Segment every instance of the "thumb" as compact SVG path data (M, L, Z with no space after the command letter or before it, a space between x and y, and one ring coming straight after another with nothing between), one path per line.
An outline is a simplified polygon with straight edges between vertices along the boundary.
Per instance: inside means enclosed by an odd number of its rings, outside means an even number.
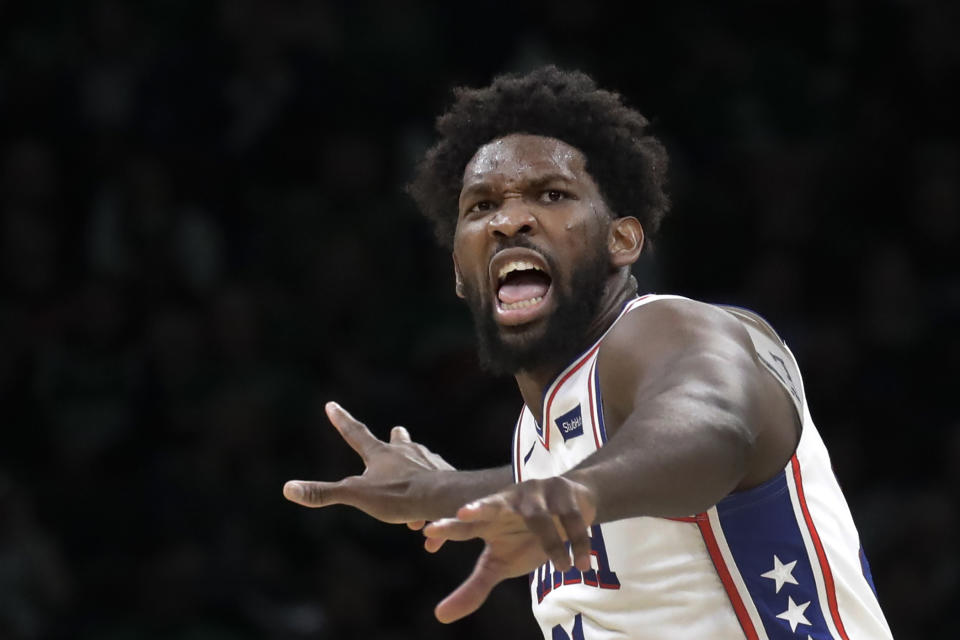
M325 482L293 480L286 482L283 488L283 496L290 501L308 507L323 507L338 504L347 504L356 506L351 499L352 493L347 482L350 478L337 482Z
M453 622L473 613L483 604L494 587L506 577L495 570L493 563L489 561L490 554L488 545L477 562L470 576L460 586L437 605L435 609L435 615L439 622L446 624Z

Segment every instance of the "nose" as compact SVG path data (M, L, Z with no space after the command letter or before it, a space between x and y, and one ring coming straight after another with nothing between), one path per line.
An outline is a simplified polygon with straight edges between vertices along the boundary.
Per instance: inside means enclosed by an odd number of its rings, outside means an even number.
M531 234L537 227L537 222L527 206L525 206L521 198L511 198L505 199L499 210L490 219L488 226L489 234L495 238L510 238L520 234Z

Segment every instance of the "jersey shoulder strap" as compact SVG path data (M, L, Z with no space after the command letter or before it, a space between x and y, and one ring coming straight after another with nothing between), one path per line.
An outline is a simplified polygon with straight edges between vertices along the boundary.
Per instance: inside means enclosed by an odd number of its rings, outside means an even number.
M767 321L751 310L729 305L716 305L739 320L749 334L758 358L787 391L794 405L798 415L802 422L805 412L805 399L802 380L796 360L784 342ZM617 320L639 307L659 300L670 299L687 299L682 296L649 294L634 299L627 303Z
M738 319L748 332L759 360L783 386L791 397L799 416L803 419L805 406L805 399L802 380L796 360L784 342L765 319L752 311L738 307L723 305L718 306Z

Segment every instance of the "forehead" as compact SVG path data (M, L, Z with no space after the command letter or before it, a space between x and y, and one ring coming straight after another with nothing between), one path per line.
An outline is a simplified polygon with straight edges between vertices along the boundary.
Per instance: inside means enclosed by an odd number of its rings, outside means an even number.
M513 134L495 140L480 147L465 168L463 179L464 187L477 183L499 178L509 181L533 178L547 174L559 174L573 181L584 176L586 160L582 152L570 145L556 138L525 134Z

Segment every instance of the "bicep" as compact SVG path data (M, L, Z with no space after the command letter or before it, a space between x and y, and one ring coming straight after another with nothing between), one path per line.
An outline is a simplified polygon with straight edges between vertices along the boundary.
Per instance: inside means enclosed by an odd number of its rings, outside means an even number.
M745 413L757 392L756 363L749 337L739 323L724 312L709 305L685 300L669 300L642 307L623 319L601 349L599 367L605 410L615 416L614 422L621 423L628 414L669 397L678 402L692 402L737 414Z
M605 409L618 417L617 426L627 423L645 424L654 413L660 416L661 429L677 428L685 437L730 453L744 473L738 488L758 483L782 468L795 448L795 418L788 399L759 361L750 336L738 320L719 308L687 300L670 300L651 305L646 315L634 318L615 339L599 365Z

